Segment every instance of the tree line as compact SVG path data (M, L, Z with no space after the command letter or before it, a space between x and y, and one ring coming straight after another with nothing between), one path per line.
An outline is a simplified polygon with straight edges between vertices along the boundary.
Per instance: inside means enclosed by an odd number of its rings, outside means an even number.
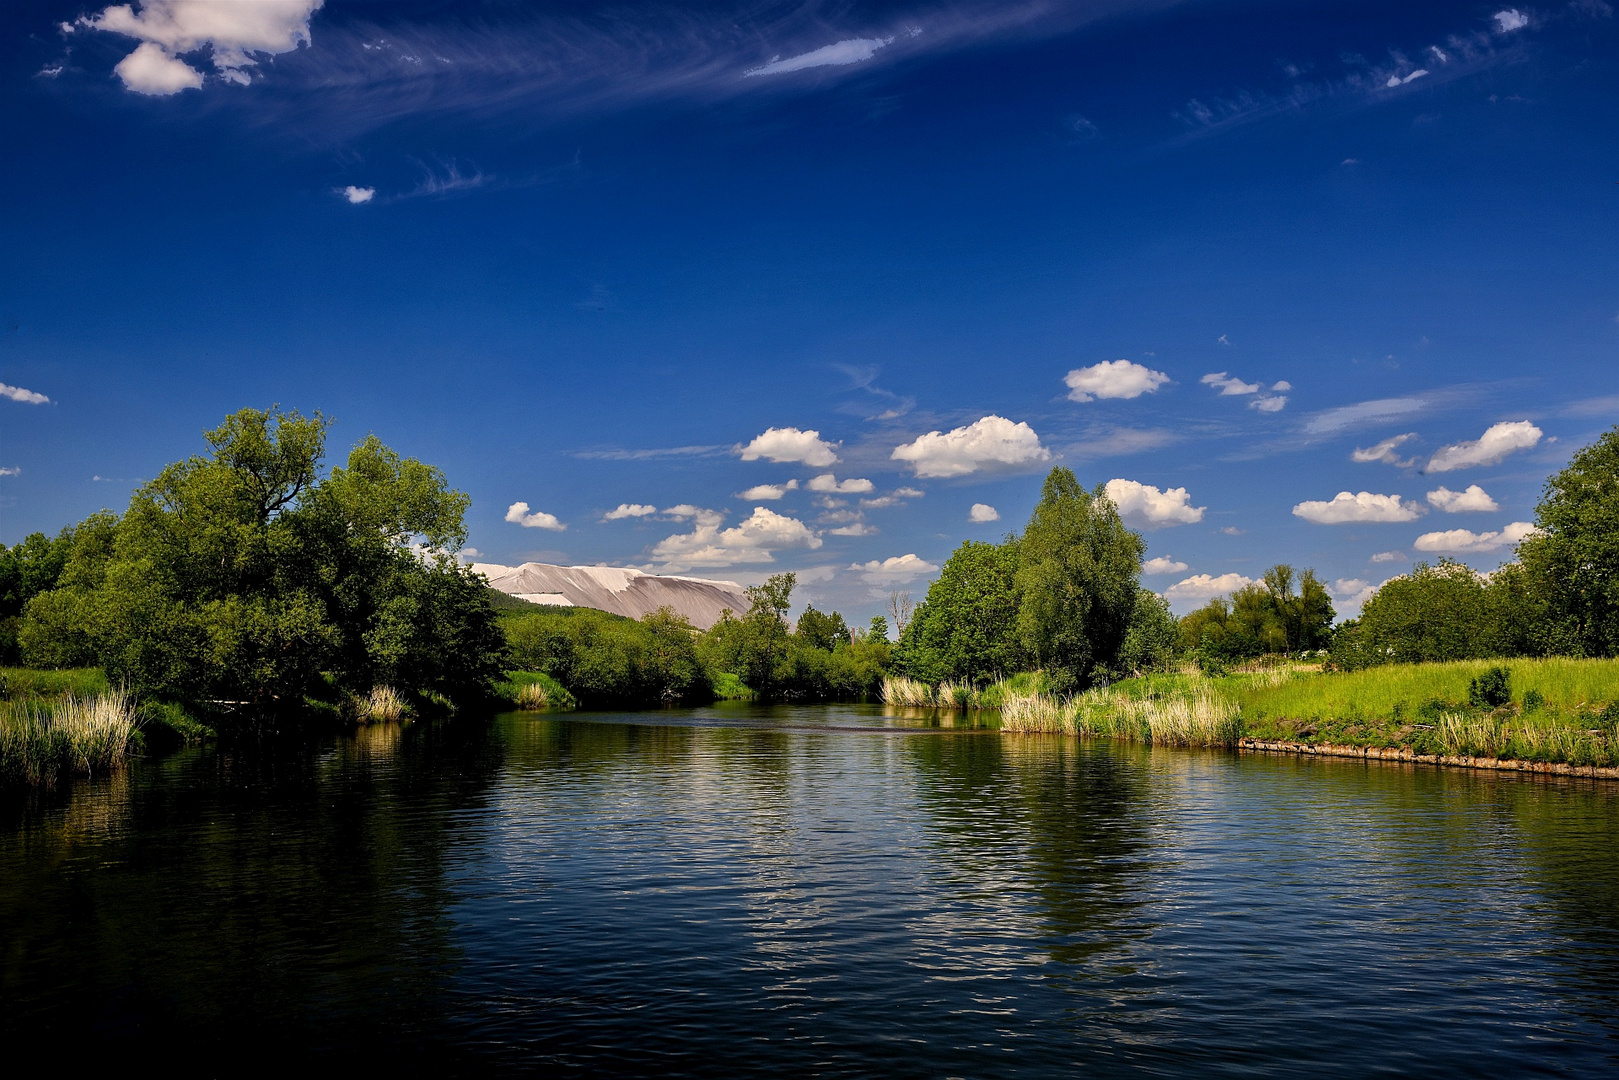
M928 682L987 682L1023 671L1042 671L1051 690L1063 694L1193 658L1209 669L1265 653L1325 650L1336 667L1491 656L1546 655L1612 656L1619 647L1619 427L1607 433L1549 480L1537 511L1538 531L1520 544L1515 561L1487 576L1445 559L1385 583L1356 619L1338 625L1326 590L1313 571L1278 564L1255 583L1176 620L1162 597L1140 586L1144 539L1126 527L1101 485L1088 491L1066 467L1052 469L1025 529L996 543L964 542L950 557L914 612L897 605L899 640L890 648L886 619L852 629L838 613L806 608L794 625L787 619L795 578L784 573L748 590L752 606L701 633L667 609L634 621L582 609L496 611L486 582L458 561L469 497L450 488L440 470L398 455L371 435L352 450L342 466L324 469L327 419L274 409L242 409L206 435L210 453L175 463L135 492L124 514L98 513L50 538L37 534L0 551L0 660L50 667L98 666L131 691L211 716L255 723L304 708L333 708L385 685L428 705L488 697L509 668L546 672L588 704L612 705L747 695L769 700L822 700L870 695L890 671Z

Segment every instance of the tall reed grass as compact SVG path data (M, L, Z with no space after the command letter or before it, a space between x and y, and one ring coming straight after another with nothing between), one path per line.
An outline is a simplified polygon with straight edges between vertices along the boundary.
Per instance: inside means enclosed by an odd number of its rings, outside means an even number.
M32 698L11 702L0 708L0 785L53 786L66 776L91 776L109 773L122 764L134 749L137 726L136 710L130 698L123 691L111 690L90 697L69 693L55 700Z
M1155 745L1186 746L1233 746L1241 735L1241 714L1235 703L1206 682L1194 682L1189 688L1139 696L1128 686L1092 690L1062 702L1047 695L1013 695L1001 706L1002 730L1022 732L1053 732L1125 739Z
M404 698L390 686L382 685L373 687L368 696L355 698L355 708L356 718L360 723L375 722L383 723L398 721L406 715L408 707Z

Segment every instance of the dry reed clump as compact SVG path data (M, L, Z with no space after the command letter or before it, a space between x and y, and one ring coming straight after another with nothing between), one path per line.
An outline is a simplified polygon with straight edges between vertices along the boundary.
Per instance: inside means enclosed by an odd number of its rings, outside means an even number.
M1612 765L1619 761L1619 727L1586 729L1567 723L1540 723L1515 715L1488 714L1481 716L1462 713L1443 713L1437 718L1436 733L1444 753L1458 756L1536 761L1559 761L1577 764Z
M1008 695L1002 707L1002 729L1020 732L1056 732L1127 739L1157 745L1194 746L1232 746L1242 733L1239 707L1204 685L1188 692L1173 692L1157 696L1137 697L1116 689L1096 689L1064 702L1045 695Z
M548 708L551 703L549 694L545 686L538 682L528 682L520 685L515 696L515 702L518 708L524 710L538 710Z
M885 676L880 691L880 699L886 704L907 707L936 708L966 710L986 708L986 689L980 689L970 682L946 680L935 685L901 676Z
M367 698L357 700L358 719L362 722L388 722L397 721L404 717L407 710L404 698L391 687L385 685L374 687Z
M13 703L0 712L0 783L51 786L63 775L93 775L109 772L123 763L132 750L137 726L135 707L127 694L117 690L87 697L70 693L54 701L35 698Z

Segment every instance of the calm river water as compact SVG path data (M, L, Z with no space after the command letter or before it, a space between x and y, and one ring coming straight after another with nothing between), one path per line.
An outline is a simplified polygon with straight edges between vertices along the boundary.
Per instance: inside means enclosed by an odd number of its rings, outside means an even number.
M1160 749L943 728L862 706L535 716L383 728L276 758L201 750L136 763L125 775L2 811L0 834L0 1032L70 1058L103 1050L229 1072L317 1052L437 1071L662 1076L758 1073L895 1076L1524 1074L1613 1075L1619 1064L1619 785L1395 766Z

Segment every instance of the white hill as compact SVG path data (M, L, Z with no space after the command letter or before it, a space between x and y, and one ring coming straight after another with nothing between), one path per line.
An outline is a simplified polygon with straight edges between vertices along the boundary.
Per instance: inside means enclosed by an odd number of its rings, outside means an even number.
M495 564L473 563L472 570L485 575L492 587L532 603L556 606L588 607L636 619L667 605L700 629L710 628L728 608L739 618L751 607L743 587L736 583L688 577L651 575L634 569L592 566L568 567L532 562L513 567Z

